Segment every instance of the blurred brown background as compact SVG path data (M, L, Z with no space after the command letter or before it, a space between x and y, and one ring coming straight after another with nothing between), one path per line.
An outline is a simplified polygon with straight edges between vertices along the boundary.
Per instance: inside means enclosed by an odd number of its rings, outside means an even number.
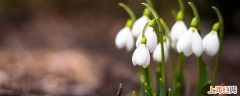
M123 2L129 5L134 11L138 18L140 17L144 8L140 3L145 2L144 0L0 0L0 95L72 95L87 96L91 95L104 96L112 96L116 94L119 83L123 83L123 96L129 96L133 90L139 92L139 67L133 67L131 60L133 51L127 53L125 49L117 50L114 43L115 37L119 30L125 26L125 23L129 16L122 8L118 6L118 2ZM217 6L222 12L225 22L225 34L222 55L217 84L234 85L240 86L239 79L240 81L240 60L240 40L239 36L240 28L240 9L237 3L232 0L192 0L198 9L201 18L202 38L210 31L213 24L218 21L217 15L211 7L213 5ZM184 65L187 81L186 96L194 96L196 93L196 89L198 77L198 66L196 57L193 55L186 59L186 64ZM175 21L171 13L171 9L179 10L179 8L177 0L153 0L155 4L156 9L161 17L166 21L169 27L173 25ZM214 70L215 57L209 57L204 52L203 58L208 66L211 78ZM186 11L186 23L188 27L193 16L192 11L186 0L184 0ZM171 75L170 60L167 60L168 76L168 87L172 87ZM155 70L156 62L151 61L152 70L155 78ZM177 53L175 53L175 59L177 62Z

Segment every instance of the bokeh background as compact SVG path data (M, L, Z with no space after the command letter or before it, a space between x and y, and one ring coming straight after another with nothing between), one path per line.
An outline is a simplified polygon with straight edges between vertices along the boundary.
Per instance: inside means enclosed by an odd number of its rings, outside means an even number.
M123 83L123 89L122 96L129 96L133 90L139 92L139 67L133 66L131 60L133 51L128 52L124 49L118 50L115 46L115 37L119 30L125 26L125 23L129 18L128 14L117 4L121 2L128 4L133 10L137 17L141 17L144 6L140 4L146 0L0 0L0 95L60 95L97 96L112 96L116 94L119 83ZM225 35L223 43L223 47L217 84L234 85L240 86L240 59L240 11L239 2L232 0L191 0L197 7L201 18L202 38L211 30L213 24L218 21L217 15L211 7L213 5L217 6L222 12L225 22ZM186 63L184 67L186 75L186 96L192 96L196 95L198 75L198 65L196 57L193 55L186 59ZM166 21L169 27L170 27L176 22L171 13L171 9L179 10L179 8L177 0L153 0L157 11L162 18ZM209 57L204 52L203 57L209 70L211 79L214 70L214 66L216 57ZM193 14L187 0L183 0L186 8L186 24L189 27ZM172 87L171 71L170 60L167 60L168 87ZM152 71L155 79L155 74L156 62L151 61ZM177 54L175 51L175 61L177 62Z

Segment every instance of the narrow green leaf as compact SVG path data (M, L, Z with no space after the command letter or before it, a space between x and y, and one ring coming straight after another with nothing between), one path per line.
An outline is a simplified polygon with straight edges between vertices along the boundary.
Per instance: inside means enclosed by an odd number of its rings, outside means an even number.
M200 96L208 96L208 93L206 93L210 90L211 82L212 81L209 81L205 84L204 84L200 90L199 94L197 95Z
M123 3L119 3L119 6L123 7L129 15L134 22L136 21L136 17L134 13L131 9L130 7Z
M147 82L147 84L149 86L145 86L145 91L146 90L147 90L149 95L152 96L151 82L150 78L151 78L149 75L149 69L148 68L144 68L145 76L146 76L145 80L146 83L144 84L146 85Z
M133 91L132 94L132 96L137 96L135 91Z
M167 95L166 91L167 92L163 82L161 78L159 79L160 85L160 96L166 96Z
M209 73L207 69L207 67L204 62L203 60L202 64L203 63L204 72L203 70L204 74L203 76L204 78L204 83L208 82L209 80Z
M177 83L175 88L173 96L182 96L180 92L181 90L181 84L179 83Z
M169 88L168 92L168 96L171 96L171 89Z
M150 9L155 18L155 19L159 19L159 15L157 13L154 9L155 8L151 8L153 7L145 3L141 3L144 5L149 9Z
M158 63L157 66L156 71L157 75L156 73L157 77L156 75L157 79L157 96L160 96L160 81L158 80L162 77L161 74L162 76L161 69L161 63Z
M184 95L185 85L184 78L185 76L183 71L184 65L185 57L183 53L180 53L179 56L179 60L178 64L179 62L177 72L175 73L176 75L175 74L176 81L174 81L175 85L174 86L175 88L177 83L181 85L180 88L176 89L177 90L173 89L174 93L175 96L181 95L180 96ZM174 91L178 90L177 91L177 92Z
M203 60L202 61L202 62L200 66L199 67L200 72L199 70L200 73L199 76L200 74L199 78L198 89L198 94L200 94L200 92L201 88L205 85L204 84L208 83L209 79L209 74L206 66Z
M146 96L150 96L147 90L145 90L145 94Z

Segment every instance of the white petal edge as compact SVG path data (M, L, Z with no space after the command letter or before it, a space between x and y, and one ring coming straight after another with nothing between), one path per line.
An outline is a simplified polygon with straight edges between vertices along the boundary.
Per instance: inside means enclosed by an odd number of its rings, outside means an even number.
M217 35L217 33L216 31L213 35L212 32L207 42L206 49L206 51L204 51L208 54L206 55L213 56L218 52L219 48L219 39Z
M182 35L177 44L177 49L178 53L180 53L187 49L191 44L193 39L193 35L192 28L189 29L189 30Z
M159 43L153 53L153 60L157 62L162 62L162 57L161 44ZM164 43L164 52L165 62L168 58L168 54L169 54L166 43Z
M206 47L209 37L211 37L211 32L207 34L203 39L203 50L207 49L206 48Z
M128 27L124 27L124 28L120 30L118 34L116 36L115 40L115 44L118 49L122 49L126 44L126 38L127 32L131 32L129 28Z
M146 63L148 59L148 57L146 57L150 54L149 53L146 49L145 44L141 44L136 50L136 54L135 57L136 62L138 65L142 65Z
M147 18L149 17L143 16L138 19L136 21L133 25L132 29L133 35L136 39L142 32L146 23L151 19Z
M131 51L134 47L134 38L131 32L127 32L126 37L126 47L127 51Z
M147 62L146 60L145 64L141 65L145 68L148 67L150 63L150 57L149 50L147 48L146 50L148 53L147 58Z
M136 47L140 46L141 44L142 36L142 32L138 37L136 41Z
M152 27L148 27L148 28L145 33L145 34L147 41L146 46L152 54L153 50L154 51L157 45L157 38L156 33L155 33L153 28Z
M194 34L193 35L193 39L191 47L194 54L198 57L202 55L203 50L203 46L202 39L197 31L195 30Z
M192 55L193 52L192 51L191 46L190 46L185 50L183 52L186 57L190 57L188 56Z
M135 56L137 51L135 50L132 56L132 62L134 66L138 65L135 58L137 57Z
M173 48L175 48L175 47L177 43L177 42L184 33L187 32L187 27L183 21L177 21L173 26L171 30L171 35L170 33L172 41L173 42L175 43L172 43Z

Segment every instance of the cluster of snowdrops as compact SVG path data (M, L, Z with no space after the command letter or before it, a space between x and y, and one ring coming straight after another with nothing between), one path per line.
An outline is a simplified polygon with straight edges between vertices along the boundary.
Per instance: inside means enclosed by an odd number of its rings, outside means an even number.
M172 26L171 31L167 25L162 18L161 19L155 10L154 6L151 0L146 0L148 3L141 3L146 6L141 17L137 19L133 12L128 6L123 3L119 3L130 15L131 19L127 20L126 25L123 29L120 30L116 36L115 44L118 49L126 48L128 52L136 48L132 56L132 62L134 66L137 65L142 66L141 69L140 82L141 80L141 95L148 96L171 96L171 92L175 96L180 96L184 95L184 77L183 66L185 58L193 54L199 58L199 70L198 95L199 96L203 95L203 96L207 95L206 89L211 85L215 86L216 79L217 75L217 71L214 73L213 84L209 79L209 78L206 66L202 58L202 53L204 52L211 57L218 54L216 62L217 68L214 70L218 70L219 60L221 53L221 43L218 36L218 30L220 29L222 35L223 27L223 22L220 11L215 7L212 8L217 12L220 21L215 23L209 33L202 39L201 35L200 18L195 6L191 1L189 4L193 10L194 16L188 29L184 21L185 19L185 8L182 0L178 0L180 6L180 10L175 14L172 15L176 18L176 23ZM170 56L171 58L173 78L173 91L167 90L166 86L166 73L165 62ZM157 73L157 91L155 94L152 80L150 62L150 53L152 53L152 57L154 61L158 62ZM178 52L179 54L178 58L179 60L178 68L176 70L174 59L173 52ZM165 31L165 35L163 32L163 27ZM133 94L135 96L136 94L134 91Z

